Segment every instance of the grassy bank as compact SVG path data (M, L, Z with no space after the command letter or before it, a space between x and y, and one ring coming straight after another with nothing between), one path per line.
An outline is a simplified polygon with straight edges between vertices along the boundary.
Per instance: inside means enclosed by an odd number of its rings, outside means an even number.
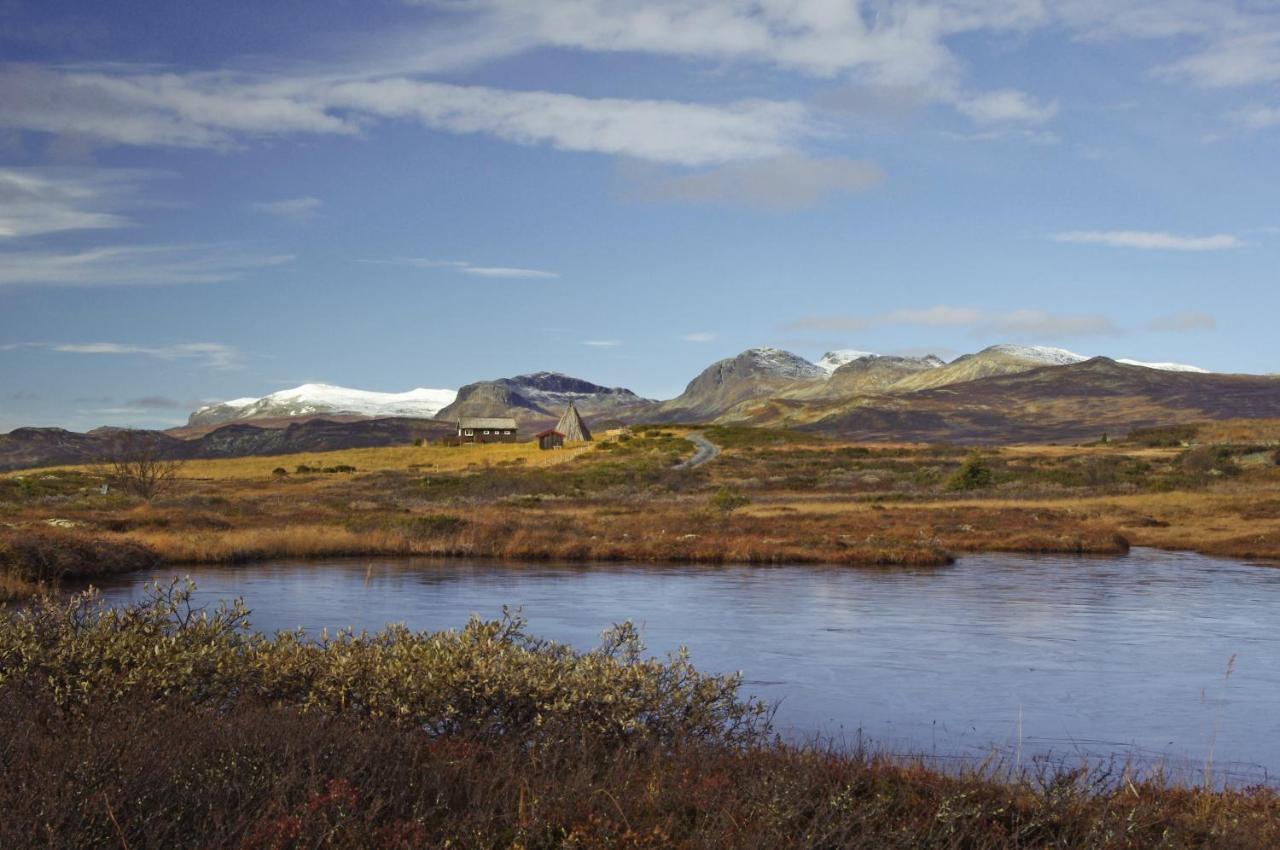
M42 603L25 616L0 622L0 847L270 848L338 847L595 848L1264 848L1280 843L1280 797L1266 788L1219 790L1170 786L1154 778L1044 769L1016 775L974 768L941 773L915 761L783 745L772 740L762 708L739 700L736 679L700 675L685 659L647 660L628 628L616 629L597 652L579 653L526 636L518 622L472 623L459 633L414 634L401 630L305 645L292 637L255 638L240 630L237 608L194 617L172 591L127 612L98 612L84 602Z
M276 458L205 461L187 468L173 488L148 502L100 487L104 482L88 470L39 470L0 478L0 594L19 595L58 578L89 577L152 563L221 562L356 555L424 555L570 561L805 563L887 566L944 566L957 553L988 551L1117 554L1134 545L1193 550L1215 555L1280 561L1280 468L1275 423L1255 422L1164 429L1085 446L1013 446L976 451L954 446L847 445L788 433L721 427L706 432L725 448L719 459L694 471L671 468L693 450L678 428L651 428L575 451L541 452L528 446L402 447Z

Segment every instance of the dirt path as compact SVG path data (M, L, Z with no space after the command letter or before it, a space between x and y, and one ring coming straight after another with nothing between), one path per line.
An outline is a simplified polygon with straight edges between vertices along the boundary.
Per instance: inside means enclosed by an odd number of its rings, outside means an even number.
M720 453L720 447L711 442L700 432L693 432L684 437L695 445L696 449L694 455L688 459L676 465L676 469L691 469L696 468L716 458Z

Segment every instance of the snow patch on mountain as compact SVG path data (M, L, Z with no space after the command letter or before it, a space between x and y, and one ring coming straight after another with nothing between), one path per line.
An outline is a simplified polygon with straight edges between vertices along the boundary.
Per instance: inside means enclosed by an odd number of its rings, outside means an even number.
M824 354L815 364L829 375L842 366L858 360L880 356L876 353L856 350L844 349L831 351Z
M752 360L754 364L762 370L783 378L806 379L826 378L829 374L826 369L792 353L781 349L770 347L761 347L747 350L744 355Z
M419 388L400 393L375 392L317 383L312 383L276 392L260 398L242 398L198 408L190 417L190 425L207 424L248 419L326 414L341 414L374 417L389 417L393 416L431 418L440 410L453 402L457 395L456 390Z
M991 346L983 351L999 352L1011 356L1048 365L1067 365L1086 361L1090 358L1065 349L1045 346L1008 344L1000 344Z
M1123 358L1117 360L1118 363L1163 371L1205 374L1211 374L1210 370L1191 365L1171 362L1147 362Z

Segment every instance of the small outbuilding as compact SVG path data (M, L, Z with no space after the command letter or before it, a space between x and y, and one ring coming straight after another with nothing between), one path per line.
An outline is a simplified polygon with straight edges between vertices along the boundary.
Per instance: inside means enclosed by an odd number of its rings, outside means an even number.
M513 443L518 441L518 426L513 418L464 418L459 421L457 429L457 437L460 443Z
M554 429L548 429L535 435L535 437L541 450L547 450L563 448L565 439L565 435Z
M592 440L592 435L573 402L571 401L554 430L560 433L565 441L572 442L583 442Z

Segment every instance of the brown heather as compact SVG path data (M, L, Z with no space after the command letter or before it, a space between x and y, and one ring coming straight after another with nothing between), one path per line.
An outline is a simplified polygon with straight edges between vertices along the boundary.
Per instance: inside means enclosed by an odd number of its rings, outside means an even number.
M193 617L180 590L163 590L150 602L119 613L98 611L87 600L39 602L28 614L0 619L0 844L7 848L426 848L881 848L1095 848L1268 848L1280 845L1280 797L1272 790L1180 787L1122 769L1089 771L1045 763L1018 773L990 765L937 769L921 761L770 741L759 707L737 702L736 679L700 676L683 658L645 660L624 626L598 652L581 654L525 636L518 622L472 623L459 633L419 634L398 630L306 644L289 635L256 639L239 630L238 608Z

